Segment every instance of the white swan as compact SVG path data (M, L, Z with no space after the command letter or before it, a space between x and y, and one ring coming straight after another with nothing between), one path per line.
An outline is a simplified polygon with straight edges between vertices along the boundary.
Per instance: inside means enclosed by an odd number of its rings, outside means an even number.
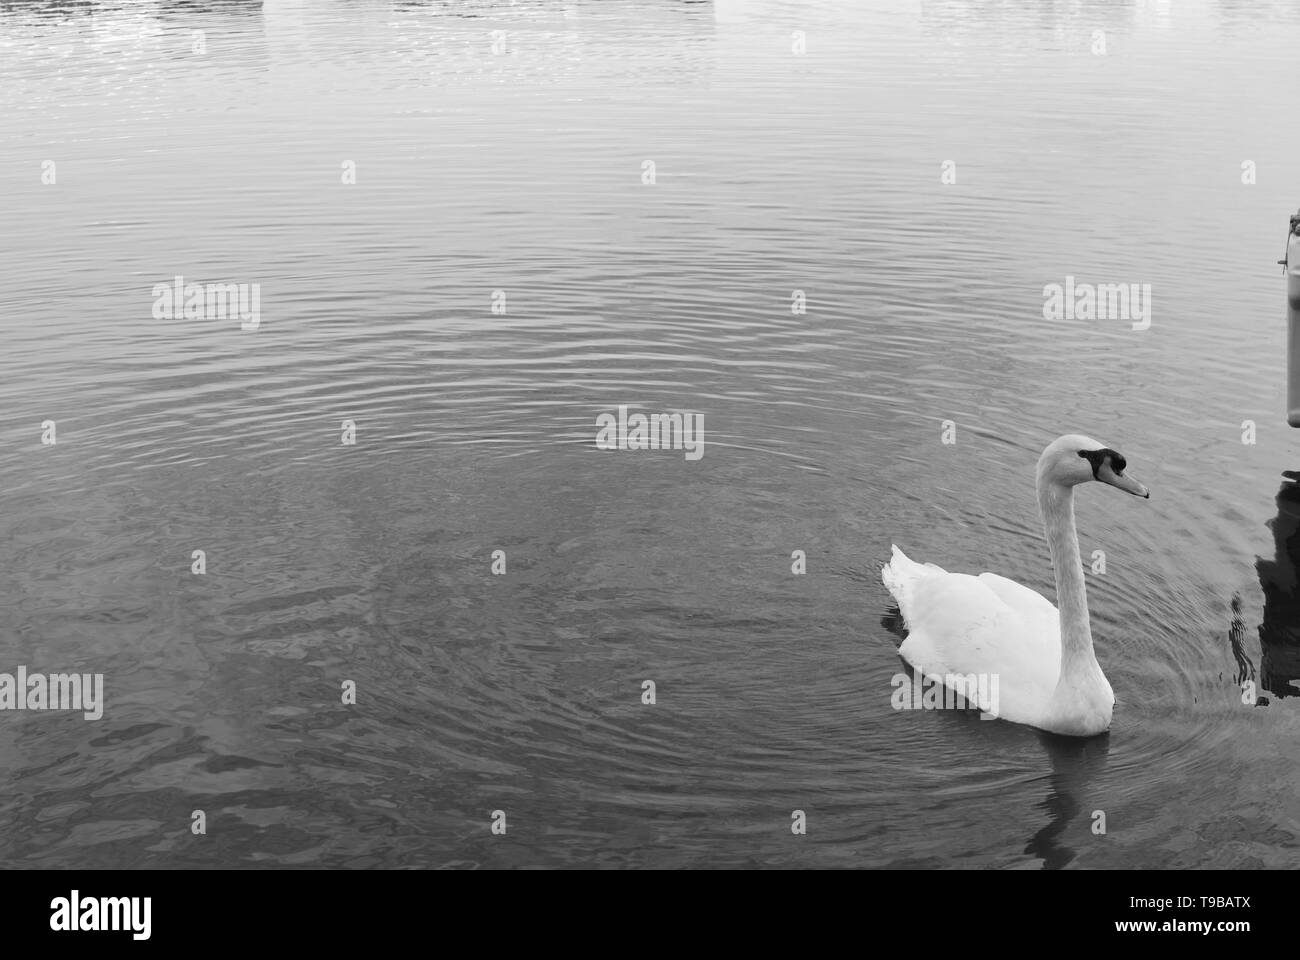
M1082 435L1065 435L1047 445L1037 464L1037 494L1055 575L1059 610L1039 593L991 572L975 576L948 572L933 564L918 564L893 545L891 561L882 568L882 580L897 602L909 632L899 651L902 657L926 678L943 675L945 687L975 689L972 674L993 677L974 700L983 711L1006 720L1065 735L1093 736L1109 729L1115 696L1095 657L1089 621L1084 577L1074 519L1073 486L1095 479L1147 499L1148 488L1125 474L1126 460L1120 453Z

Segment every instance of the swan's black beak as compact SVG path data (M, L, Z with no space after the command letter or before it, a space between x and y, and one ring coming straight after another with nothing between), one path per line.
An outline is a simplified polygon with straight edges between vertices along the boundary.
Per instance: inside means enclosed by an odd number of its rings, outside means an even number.
M1097 479L1133 495L1148 499L1150 496L1148 488L1140 482L1122 472L1116 473L1108 460L1097 471Z

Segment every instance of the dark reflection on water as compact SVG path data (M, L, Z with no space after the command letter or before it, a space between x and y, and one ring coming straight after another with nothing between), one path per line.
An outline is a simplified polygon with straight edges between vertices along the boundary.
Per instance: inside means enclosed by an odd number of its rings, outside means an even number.
M1104 810L1096 811L1091 804L1099 801L1096 786L1105 771L1110 745L1110 734L1083 740L1039 732L1040 740L1050 762L1049 795L1037 806L1048 814L1050 820L1034 834L1025 848L1025 853L1041 859L1043 869L1059 869L1071 863L1078 854L1077 849L1069 843L1067 830L1077 820L1082 820L1095 837L1105 828Z
M1246 648L1246 633L1245 624L1242 614L1242 599L1240 594L1234 594L1230 602L1231 616L1229 631L1229 644L1237 669L1232 681L1239 687L1256 680L1256 671L1255 664ZM1267 706L1267 698L1262 698L1260 705Z
M1300 483L1300 472L1287 471L1276 497L1277 515L1267 524L1274 538L1274 554L1272 558L1259 558L1255 564L1264 598L1263 618L1259 628L1260 645L1259 682L1261 687L1281 698L1300 695L1300 579L1297 566L1300 562Z
M118 8L101 0L0 0L0 11L9 16L31 15L41 17L80 17L131 11L130 8ZM152 15L164 16L170 13L184 15L208 14L233 15L261 14L265 0L155 0L149 3L141 4L136 8Z

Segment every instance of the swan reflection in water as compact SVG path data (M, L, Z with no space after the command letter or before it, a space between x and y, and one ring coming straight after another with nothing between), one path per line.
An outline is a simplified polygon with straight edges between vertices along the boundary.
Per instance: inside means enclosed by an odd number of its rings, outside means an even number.
M1093 817L1095 805L1084 806L1093 785L1101 779L1109 756L1110 734L1106 733L1092 738L1067 737L1039 731L1038 735L1051 765L1049 794L1035 806L1049 813L1049 821L1032 836L1023 851L1042 860L1041 869L1061 869L1075 859L1077 851L1063 842L1066 831L1075 820L1081 819L1091 835L1097 821Z
M1274 555L1271 559L1257 558L1256 570L1264 597L1263 619L1259 627L1260 651L1258 676L1253 662L1245 649L1245 631L1239 594L1231 600L1232 617L1229 632L1229 642L1238 670L1233 681L1242 689L1249 683L1254 683L1257 706L1267 706L1269 699L1265 691L1279 698L1300 696L1300 575L1296 572L1300 564L1300 478L1300 471L1286 471L1276 498L1277 514L1268 524L1274 539Z

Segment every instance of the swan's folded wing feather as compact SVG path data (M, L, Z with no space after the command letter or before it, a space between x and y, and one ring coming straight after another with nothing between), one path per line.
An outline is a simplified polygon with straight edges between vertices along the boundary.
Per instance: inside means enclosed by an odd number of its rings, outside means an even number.
M951 573L924 578L913 584L911 629L899 652L910 665L926 673L993 674L1000 676L1002 704L998 713L1012 720L1035 709L1050 696L1059 672L1059 626L1053 606L1036 592L996 575L973 576Z
M1015 581L993 573L987 572L979 574L978 579L991 589L1007 606L1014 610L1032 625L1039 627L1049 633L1059 632L1059 619L1056 607L1040 593Z
M1019 633L1020 617L989 585L978 578L967 574L946 573L920 579L912 584L912 615L908 622L909 633L900 651L909 662L924 669L959 669L962 661L981 660L988 654L990 645L1011 633Z

